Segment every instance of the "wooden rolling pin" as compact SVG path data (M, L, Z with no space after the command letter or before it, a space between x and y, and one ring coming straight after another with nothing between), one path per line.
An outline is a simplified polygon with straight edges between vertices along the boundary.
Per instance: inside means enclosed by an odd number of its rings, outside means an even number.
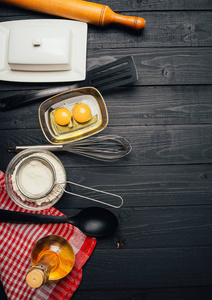
M143 18L130 16L120 15L111 10L108 6L100 4L79 0L1 0L4 2L21 7L27 9L49 14L55 15L66 18L80 21L100 26L104 26L113 23L118 23L139 30L144 28L146 22Z

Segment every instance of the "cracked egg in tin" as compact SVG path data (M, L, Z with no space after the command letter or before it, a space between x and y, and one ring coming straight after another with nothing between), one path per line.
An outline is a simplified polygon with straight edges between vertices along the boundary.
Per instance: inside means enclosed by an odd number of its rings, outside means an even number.
M98 90L92 87L81 88L76 89L53 96L42 103L39 108L39 119L42 131L49 142L53 144L62 144L81 139L95 134L103 130L108 125L108 115L106 105L102 96Z

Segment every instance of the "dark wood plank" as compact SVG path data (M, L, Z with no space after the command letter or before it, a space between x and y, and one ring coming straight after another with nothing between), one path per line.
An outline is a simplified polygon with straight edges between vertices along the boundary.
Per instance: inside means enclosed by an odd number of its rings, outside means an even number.
M190 287L182 288L152 289L136 289L130 290L124 289L114 290L94 290L96 291L88 290L82 290L80 286L78 291L74 295L72 299L75 300L86 300L88 297L93 300L121 300L125 299L130 300L201 300L211 300L212 294L212 287Z
M110 126L125 125L131 126L138 125L143 125L147 126L154 125L166 125L189 124L209 124L212 122L211 111L212 86L196 86L162 86L140 87L121 89L109 93L104 96L107 105L110 118Z
M211 196L212 192L211 185L211 168L210 164L202 165L185 165L155 166L133 166L129 167L123 166L123 163L113 163L113 166L106 164L104 168L100 168L101 164L96 163L94 168L95 162L84 159L84 164L83 159L70 156L66 161L62 155L58 155L66 169L68 179L74 182L78 183L105 191L111 192L122 196L124 200L124 207L130 207L139 206L141 207L150 206L196 205L211 204ZM85 207L94 203L84 199L81 200L65 193L56 206L58 209L67 208L74 208ZM5 170L10 160L13 156L5 155L1 163L1 170ZM71 189L79 193L89 196L95 196L101 199L100 195L94 195L85 190ZM70 169L67 165L69 161ZM105 202L107 200L104 196Z
M108 0L103 2L102 0L95 0L97 1L90 0L90 2L93 2L107 5L116 12L124 12L151 11L155 11L186 10L212 10L212 3L207 0L181 0L177 1L167 0L162 0L158 1L152 0L147 1L125 0L120 1L118 0ZM2 3L1 8L0 15L4 16L17 15L26 15L30 13L28 11L17 7L15 7Z
M181 0L177 1L167 0L162 0L158 1L152 0L145 0L141 1L131 0L130 1L126 0L118 1L120 0L106 0L108 1L103 1L112 8L117 11L149 11L149 10L153 11L157 10L161 11L172 10L208 10L212 9L212 4L210 1L204 0L203 1L199 0L193 0L195 1L187 0ZM92 1L90 2L103 3L102 0L98 0L96 1Z
M85 267L85 271L83 275L83 279L81 283L81 288L88 290L99 289L103 290L116 288L118 290L127 288L129 290L149 288L182 287L186 287L193 286L197 287L206 286L211 287L212 268L211 247L191 247L187 248L162 248L130 250L122 249L116 249L112 251L104 250L96 250Z
M0 294L1 300L8 300L7 296L6 295L5 291L2 285L1 280L0 283Z
M118 210L113 209L114 214L118 216L119 224L117 231L112 235L99 240L97 243L96 249L106 249L109 251L115 248L120 249L129 249L162 248L197 247L198 246L212 246L211 238L212 232L212 218L211 220L212 209L212 205L182 206L175 206L171 207L167 201L167 207L155 206L157 207L133 208L126 208L124 207ZM74 216L77 212L71 208L72 204L70 199L70 209L60 209L65 215Z
M192 124L212 124L211 106L212 90L211 86L198 86L165 86L161 87L159 86L150 87L120 88L115 91L104 93L103 97L104 97L108 110L109 116L109 126L124 126L127 124L128 126L149 125L169 125ZM37 103L31 104L21 108L17 108L0 114L1 129L12 129L31 128L32 126L39 129L38 108L42 100L39 100ZM7 93L2 93L2 95Z
M88 294L90 299L95 300L109 300L107 299L114 300L122 300L126 298L136 300L160 300L158 299L169 300L211 300L212 294L212 287L195 287L175 288L139 289L128 290L126 289L113 290L106 289L108 290L83 290L80 285L78 289L74 294L72 298L74 300L84 300L88 299ZM8 300L3 289L2 285L0 285L1 300Z
M101 65L106 61L112 61L117 58L126 55L126 53L133 55L137 69L139 77L138 81L134 84L135 86L140 85L176 85L207 84L211 84L212 77L211 76L212 52L211 48L198 48L171 48L145 49L139 48L135 49L131 48L130 51L128 49L110 50L99 50L91 51L88 59L89 67L90 68Z
M179 48L151 49L131 49L130 51L127 49L113 50L115 51L107 50L94 50L88 52L87 67L89 70L128 55L133 55L138 73L139 78L137 82L132 85L135 86L144 86L149 85L153 86L160 85L198 85L202 84L212 85L212 79L211 73L212 65L212 48ZM56 84L55 83L49 84L17 83L0 81L0 88L2 92L0 96L1 97L12 95L14 90L21 91L27 89L36 89L53 86L64 85L64 83Z
M124 200L124 207L150 206L195 205L211 204L211 197L212 193L211 182L211 166L209 165L162 166L158 167L156 166L140 167L136 166L130 167L125 167L122 165L115 167L96 168L88 167L88 163L86 168L66 168L68 178L74 182L102 190L117 194L122 196ZM65 194L62 199L58 202L57 208L85 207L89 205L93 205L93 202ZM115 202L114 199L108 199L92 193L72 187L72 191L85 195L94 197L95 196L105 201Z
M136 206L190 205L210 204L212 191L211 188L211 168L210 164L196 165L183 165L139 166L137 165L127 166L128 159L111 164L97 162L78 156L58 154L66 169L68 179L74 182L121 195L124 199L125 207ZM77 198L68 195L64 195L62 199L58 202L57 208L80 207L84 207L92 203L85 200L81 201ZM14 155L10 155L6 154L6 148L1 153L1 168L4 172L8 164ZM91 195L83 191L77 190L78 193L82 192L86 195Z
M137 16L142 17L146 20L146 25L145 29L139 32L132 31L131 29L116 25L103 28L91 25L89 26L88 39L88 48L90 52L93 49L108 49L129 48L134 49L132 48L163 47L204 47L212 46L212 38L211 34L212 26L212 11L176 11L166 12L140 12L136 13ZM34 12L30 12L27 19L41 18L56 18L49 15L38 14ZM26 19L26 16L24 15L8 17L2 16L0 21L19 20Z
M104 131L104 135L111 134L117 134L125 137L129 139L133 149L130 155L123 159L116 162L116 165L120 166L124 164L125 166L154 165L189 164L193 164L212 163L212 157L211 147L212 137L212 125L204 125L200 126L196 125L175 125L167 127L158 125L159 126L115 126L112 127L108 126ZM7 154L7 147L10 147L18 145L34 145L47 143L42 133L41 129L27 129L23 130L4 130L0 131L0 159L3 169L5 170L7 162L13 156ZM96 165L103 164L89 159L80 157L72 159L73 155L67 152L60 154L66 167L79 166L88 163Z
M111 28L102 28L102 34L99 36L100 29L93 26L88 35L88 49L96 48L103 49L107 49L128 48L132 51L133 48L155 47L200 47L212 46L212 40L211 34L212 24L212 11L203 12L199 11L179 12L172 11L174 12L139 12L135 15L142 17L146 20L146 25L143 31L139 32L132 32L132 30L115 26Z

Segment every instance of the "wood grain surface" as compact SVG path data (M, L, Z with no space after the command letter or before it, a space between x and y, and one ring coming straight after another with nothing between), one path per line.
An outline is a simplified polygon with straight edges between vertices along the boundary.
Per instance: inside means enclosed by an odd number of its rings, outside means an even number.
M127 55L133 55L139 76L138 81L128 86L117 88L103 94L109 112L109 125L100 135L117 134L126 137L132 143L132 152L126 157L116 162L108 163L92 160L78 155L65 152L56 153L66 168L68 179L81 184L121 195L124 200L124 206L120 209L111 209L119 218L119 226L116 232L110 236L98 239L96 248L83 270L83 281L74 296L73 300L204 300L212 300L212 167L212 25L212 1L202 0L142 0L128 0L102 1L98 0L93 2L107 5L117 13L142 17L146 20L146 28L139 33L117 25L104 28L88 25L87 71ZM0 169L4 172L14 154L7 152L7 147L27 144L31 145L47 143L40 127L38 116L38 109L42 99L32 104L14 109L0 114ZM53 19L57 17L25 10L0 2L0 22L29 19ZM64 83L20 83L0 81L0 98L31 90L64 85ZM54 206L67 215L73 215L83 208L94 204L89 201L66 195ZM90 191L83 191L84 195L103 198ZM1 286L0 293L0 300L7 299ZM82 193L76 187L68 186L72 191Z

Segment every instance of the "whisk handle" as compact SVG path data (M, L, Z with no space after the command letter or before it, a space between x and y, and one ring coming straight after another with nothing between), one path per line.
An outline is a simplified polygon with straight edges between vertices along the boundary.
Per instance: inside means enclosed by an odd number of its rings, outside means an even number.
M63 151L63 145L24 145L26 146L21 146L9 147L7 148L8 152L13 152L17 153L22 151L23 150L28 149L41 150L58 151Z
M122 137L115 135L105 135L107 136L91 137L92 138L76 141L69 144L59 145L52 145L48 144L44 145L37 145L17 146L8 148L8 152L19 152L23 150L28 149L38 150L43 149L51 151L66 151L83 156L97 160L109 162L115 161L125 156L130 153L132 148L129 141Z

